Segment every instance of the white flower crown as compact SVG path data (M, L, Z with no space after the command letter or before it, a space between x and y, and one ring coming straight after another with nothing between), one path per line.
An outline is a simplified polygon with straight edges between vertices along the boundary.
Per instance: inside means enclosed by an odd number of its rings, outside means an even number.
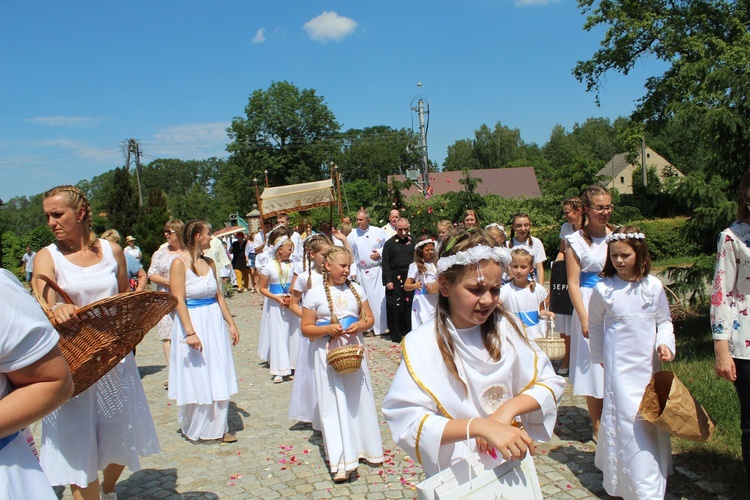
M415 246L414 249L416 250L427 244L435 244L435 239L433 238L429 238L431 239L426 239L418 242Z
M507 264L511 261L509 249L497 246L492 248L486 245L478 245L465 251L460 251L450 256L442 257L438 260L437 267L438 274L446 271L450 268L456 265L463 265L475 264L483 260L490 259L502 264Z
M612 233L606 236L605 241L606 243L610 243L614 241L629 239L634 239L639 240L645 239L645 234L638 232L640 233Z
M272 252L275 254L278 249L282 246L282 244L289 240L289 236L282 236L275 242L277 243L270 248L272 248Z
M501 225L496 223L491 223L486 226L485 225L485 230L487 230L493 227L497 228L498 230L504 234L506 234L504 226Z

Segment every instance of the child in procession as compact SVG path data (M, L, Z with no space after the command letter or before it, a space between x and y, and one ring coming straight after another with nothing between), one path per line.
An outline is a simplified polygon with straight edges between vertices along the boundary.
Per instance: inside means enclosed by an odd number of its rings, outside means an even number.
M374 325L374 318L362 287L348 280L353 259L349 251L340 247L332 247L325 255L325 283L308 291L303 300L302 319L302 335L314 341L314 380L325 450L334 482L339 483L347 481L351 472L355 472L361 459L373 464L383 463L383 450L378 419L366 357L362 361L360 369L353 373L342 375L336 372L327 362L327 349L355 343L364 344L363 333Z
M604 473L603 486L609 495L626 499L647 498L665 498L667 475L672 472L672 460L669 434L639 416L639 406L652 375L661 369L661 362L673 360L675 351L675 339L667 297L659 279L650 275L650 262L645 236L635 227L629 226L615 231L607 237L608 249L607 261L601 275L605 278L595 285L589 304L588 321L592 363L604 363L604 403L599 442L596 449L595 464Z
M519 212L514 215L511 220L511 229L509 246L511 249L521 246L527 247L534 258L535 267L532 276L540 284L544 285L544 263L547 259L546 253L543 244L538 238L531 236L531 223L529 215L525 213Z
M437 302L437 271L434 263L435 245L435 239L427 238L420 241L415 245L414 262L409 266L404 287L405 291L415 291L414 295L411 318L412 329L419 327L422 323L430 320L434 315Z
M525 327L527 337L531 340L545 336L546 332L547 321L554 319L554 313L546 310L545 303L548 293L544 287L529 279L530 275L534 268L534 259L526 247L516 247L511 252L511 261L507 268L512 281L502 286L500 293L500 300L507 311L514 313L521 321Z
M483 462L497 464L507 459L523 457L534 449L533 439L545 441L552 437L557 413L557 405L563 393L565 381L555 373L550 361L524 334L518 320L499 304L501 264L509 261L508 250L499 247L484 230L461 230L452 233L444 246L437 264L439 293L436 317L408 335L402 345L402 360L382 407L394 441L423 466L428 477L450 466L476 450ZM513 424L519 416L524 425L522 429ZM467 450L467 434L472 440Z

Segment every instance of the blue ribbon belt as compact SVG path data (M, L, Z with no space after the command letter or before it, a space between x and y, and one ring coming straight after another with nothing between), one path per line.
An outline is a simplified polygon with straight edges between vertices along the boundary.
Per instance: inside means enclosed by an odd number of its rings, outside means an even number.
M19 431L16 432L3 438L0 438L0 451L4 448L9 444L18 436L19 432Z
M269 290L272 294L277 295L282 295L288 293L281 284L270 284L269 286Z
M597 272L580 272L580 287L585 288L592 288L599 282L604 278L599 277Z
M198 299L187 299L186 302L187 308L190 309L207 306L218 302L215 297L208 297L210 298Z
M539 321L539 311L530 311L528 312L517 312L515 313L523 323L524 325L529 326L534 326L538 325Z
M359 319L351 316L346 316L348 317L341 318L339 322L344 330L345 330ZM323 320L319 320L316 322L316 326L322 326L331 325L330 321Z

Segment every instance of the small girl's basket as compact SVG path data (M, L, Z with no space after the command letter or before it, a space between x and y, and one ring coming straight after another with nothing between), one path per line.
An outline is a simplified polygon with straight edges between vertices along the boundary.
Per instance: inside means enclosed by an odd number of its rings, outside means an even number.
M330 344L333 339L329 340L326 346L326 358L329 365L338 373L342 375L353 373L360 369L365 349L358 336L354 335L358 343L340 346L330 349Z
M664 285L664 289L672 296L673 300L669 306L671 319L674 324L677 325L681 323L686 319L687 313L682 301L675 292L668 287Z
M34 288L36 297L50 321L60 335L59 345L63 355L68 363L75 386L74 396L84 391L96 382L119 363L145 336L160 320L164 316L175 308L177 301L170 293L142 291L120 294L100 300L75 310L81 321L74 327L60 325L55 322L53 313L43 297L42 292L45 286L37 281L41 279L51 287L65 303L72 304L72 300L54 281L43 275L37 275Z
M550 327L547 333L547 336L541 338L535 339L535 341L542 351L547 355L549 359L554 361L563 359L566 353L565 340L561 338L559 333L554 330L554 323L552 320L548 320Z

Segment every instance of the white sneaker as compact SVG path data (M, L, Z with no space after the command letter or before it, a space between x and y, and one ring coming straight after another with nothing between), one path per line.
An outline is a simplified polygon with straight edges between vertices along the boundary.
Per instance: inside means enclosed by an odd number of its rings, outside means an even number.
M117 500L117 495L116 491L114 491L110 493L106 493L106 494L100 491L101 499L104 500Z

